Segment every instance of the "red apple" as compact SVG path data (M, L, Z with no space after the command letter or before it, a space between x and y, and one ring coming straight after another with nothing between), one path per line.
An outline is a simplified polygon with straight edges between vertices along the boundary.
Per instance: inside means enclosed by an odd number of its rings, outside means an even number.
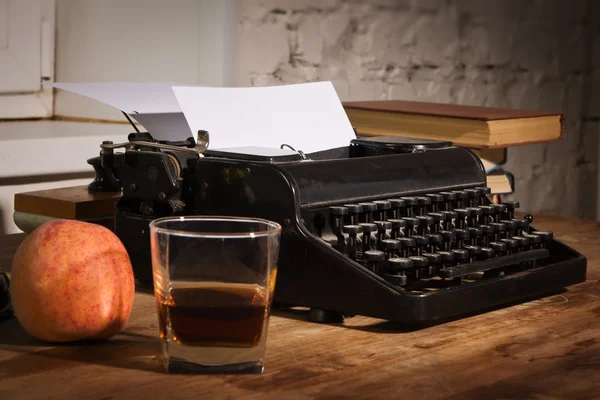
M43 224L36 229L21 243L13 259L11 278L11 295L16 317L25 330L38 339L51 342L63 342L88 339L108 339L123 329L130 316L134 301L135 287L132 266L127 252L119 238L111 230L96 224L71 220L54 220Z

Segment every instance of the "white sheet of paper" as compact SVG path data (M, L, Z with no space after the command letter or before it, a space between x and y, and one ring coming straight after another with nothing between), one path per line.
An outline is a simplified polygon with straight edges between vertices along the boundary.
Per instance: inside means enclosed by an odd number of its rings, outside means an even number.
M246 87L234 88L174 86L173 90L192 132L207 130L210 136L209 150L221 150L229 148L252 147L279 148L283 144L287 144L295 149L308 153L349 145L351 139L356 138L355 133L331 82L316 82L309 83L263 87Z
M151 134L153 138L160 140L178 141L182 141L190 137L196 138L196 135L193 135L182 112L172 112L168 113L158 113L136 114L130 114L132 118L138 122Z
M170 113L182 111L172 89L178 83L158 82L117 82L83 83L57 82L55 83L45 83L44 85L65 90L91 98L117 108L129 114L142 113Z

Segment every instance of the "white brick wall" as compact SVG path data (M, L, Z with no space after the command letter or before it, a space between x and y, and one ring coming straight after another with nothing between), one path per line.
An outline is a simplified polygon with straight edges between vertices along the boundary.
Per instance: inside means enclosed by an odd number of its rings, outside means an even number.
M507 168L516 175L516 197L525 211L596 219L599 121L600 113L600 6L592 0L569 1L553 0L530 1L522 0L373 0L369 1L347 0L240 0L237 84L243 85L262 85L331 80L342 100L399 99L562 111L567 119L567 137L559 142L510 148Z

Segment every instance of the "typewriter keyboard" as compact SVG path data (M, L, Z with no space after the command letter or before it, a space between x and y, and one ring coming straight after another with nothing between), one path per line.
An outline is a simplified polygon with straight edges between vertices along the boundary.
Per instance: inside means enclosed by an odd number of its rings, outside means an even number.
M554 237L551 232L532 231L530 227L531 217L522 219L515 218L514 213L519 206L518 202L511 201L495 204L490 201L490 190L486 187L475 188L415 196L385 199L368 202L328 207L329 233L318 232L322 239L338 251L372 271L391 283L411 291L429 291L517 272L533 267L549 254L546 243Z

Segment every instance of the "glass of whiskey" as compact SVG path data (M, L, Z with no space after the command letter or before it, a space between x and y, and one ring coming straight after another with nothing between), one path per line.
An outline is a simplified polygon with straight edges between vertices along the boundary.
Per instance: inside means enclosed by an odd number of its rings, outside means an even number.
M150 234L154 290L158 311L159 333L162 344L163 362L167 372L180 373L263 373L268 324L275 286L281 231L281 226L275 222L253 218L218 216L182 216L160 218L150 222Z

